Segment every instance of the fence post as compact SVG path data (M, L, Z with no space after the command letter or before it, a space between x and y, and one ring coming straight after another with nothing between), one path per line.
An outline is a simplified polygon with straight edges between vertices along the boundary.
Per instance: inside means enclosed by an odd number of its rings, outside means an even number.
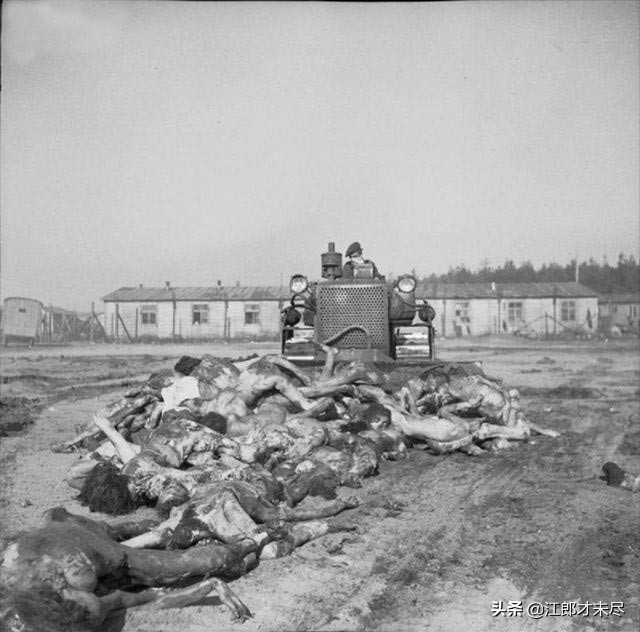
M549 335L548 324L548 315L545 311L545 339L548 339Z
M175 297L175 291L172 290L172 341L175 341L176 333L176 313L177 305Z
M446 337L447 334L446 329L446 323L447 301L446 297L444 298L443 299L443 303L442 324L442 338Z
M118 311L117 315L120 322L129 342L130 343L133 341L124 321Z

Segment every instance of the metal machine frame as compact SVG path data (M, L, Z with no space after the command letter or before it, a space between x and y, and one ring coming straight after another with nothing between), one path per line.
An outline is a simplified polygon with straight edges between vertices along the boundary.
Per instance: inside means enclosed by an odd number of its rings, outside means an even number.
M436 313L427 302L417 305L415 298L415 279L410 275L403 275L391 284L382 277L375 277L367 270L355 272L352 279L342 277L342 256L331 241L328 252L322 255L322 275L325 280L311 284L301 275L294 275L291 280L292 297L289 304L283 311L282 336L282 354L295 362L322 362L324 355L320 345L328 345L338 347L338 360L360 359L365 361L388 362L399 360L422 361L435 359L433 319Z

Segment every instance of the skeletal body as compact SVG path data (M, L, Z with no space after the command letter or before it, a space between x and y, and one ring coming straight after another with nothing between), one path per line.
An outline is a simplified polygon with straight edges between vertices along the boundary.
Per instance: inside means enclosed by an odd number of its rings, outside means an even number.
M361 385L358 389L362 396L380 404L389 410L393 427L409 437L425 442L437 453L452 451L470 444L473 439L473 433L479 428L476 421L450 417L446 419L433 415L427 415L421 414L412 403L407 407L377 387ZM408 391L404 391L404 395L408 397Z
M263 539L268 528L258 525L315 520L331 516L359 504L354 499L330 501L292 508L266 496L263 489L259 490L249 482L236 480L216 483L202 486L190 500L179 507L173 509L170 517L147 534L140 535L124 542L129 547L162 547L170 545L181 548L186 548L205 538L214 538L222 542L231 543L242 538Z
M105 524L70 514L60 507L46 512L41 527L24 535L5 550L2 564L3 616L9 630L23 630L31 632L90 632L97 629L104 620L117 610L152 602L158 607L175 607L197 601L213 590L217 591L220 597L231 609L236 618L244 619L251 615L248 609L219 579L207 579L192 587L171 593L163 590L149 589L133 593L118 589L104 595L105 582L128 587L139 586L167 586L187 578L214 574L235 577L245 574L256 562L255 552L263 542L250 540L238 541L231 546L213 545L189 551L155 551L131 549L117 542Z
M551 436L558 436L555 431L542 429L528 421L521 410L517 399L513 394L507 403L507 393L503 394L499 388L489 389L486 382L472 381L481 386L480 393L475 401L443 406L436 414L421 414L414 398L415 388L402 388L399 393L399 401L375 387L363 385L358 387L360 393L365 397L373 400L384 406L390 411L393 425L407 436L424 442L436 453L441 453L462 450L475 454L479 451L476 444L489 440L527 440L532 430ZM502 402L502 413L508 408L509 424L489 423L485 417L467 418L461 417L456 413L473 411L477 413L482 411L487 412L490 406L480 407L487 399L493 407ZM499 415L498 420L505 419Z
M435 404L438 415L452 419L470 413L483 420L483 424L475 439L482 440L497 438L502 438L510 440L523 440L528 438L532 432L552 437L560 436L556 431L543 428L527 419L521 407L519 392L515 389L509 389L500 381L486 377L478 367L445 366L425 371L420 377L409 380L408 389L418 409Z

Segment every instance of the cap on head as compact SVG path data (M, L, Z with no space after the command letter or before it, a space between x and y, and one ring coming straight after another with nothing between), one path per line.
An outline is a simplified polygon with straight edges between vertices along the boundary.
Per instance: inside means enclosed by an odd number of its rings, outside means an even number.
M349 245L349 246L346 251L346 256L348 257L353 256L355 253L363 251L360 243L356 241Z

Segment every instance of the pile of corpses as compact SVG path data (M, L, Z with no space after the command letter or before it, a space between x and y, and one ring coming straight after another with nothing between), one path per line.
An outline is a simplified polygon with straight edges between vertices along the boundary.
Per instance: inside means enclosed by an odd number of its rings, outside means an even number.
M10 630L95 630L115 611L152 601L155 607L175 607L192 603L215 589L238 620L250 616L249 610L222 579L241 576L262 560L286 555L299 545L330 532L334 527L324 519L357 505L357 500L338 491L339 486L359 487L363 478L376 474L380 460L403 458L412 445L440 454L460 450L473 455L503 447L510 441L526 440L532 432L558 436L529 422L520 407L518 392L487 376L475 365L434 365L393 392L388 375L362 362L335 363L335 351L326 347L327 361L316 374L306 373L280 356L265 356L241 369L232 362L206 355L200 359L183 357L169 373L154 375L142 386L94 416L95 427L54 450L70 451L102 439L97 448L81 457L68 474L68 484L80 490L81 501L94 511L117 515L128 514L141 504L157 507L160 518L151 524L147 521L97 522L57 508L47 511L42 527L25 535L6 549L2 568L3 618ZM201 581L178 589L157 588L171 586L192 577Z

